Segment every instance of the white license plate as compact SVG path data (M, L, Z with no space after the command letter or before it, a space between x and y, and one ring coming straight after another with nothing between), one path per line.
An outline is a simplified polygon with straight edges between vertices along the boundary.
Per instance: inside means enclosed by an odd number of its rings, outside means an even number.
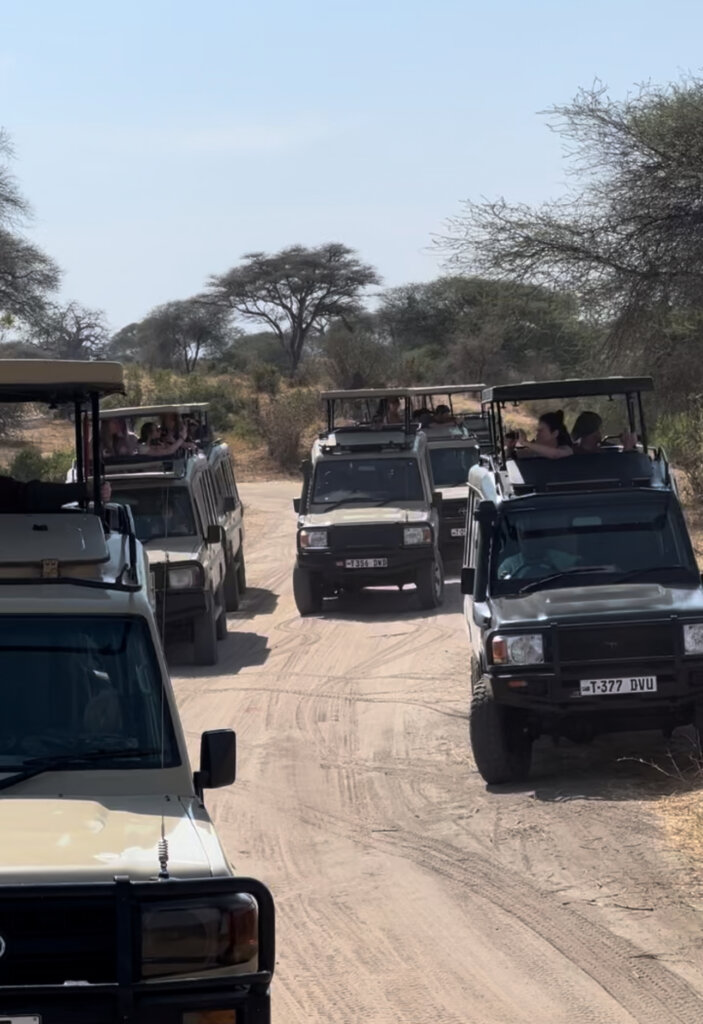
M41 1024L41 1017L36 1015L32 1016L26 1016L28 1015L7 1017L0 1014L0 1024Z
M388 558L365 558L363 559L347 559L344 564L346 569L365 569L386 568L388 565Z
M647 693L658 692L657 677L650 676L642 677L624 677L604 679L580 680L580 695L585 696L598 696L605 695Z
M451 537L464 537L466 534L466 528L451 528L450 533Z

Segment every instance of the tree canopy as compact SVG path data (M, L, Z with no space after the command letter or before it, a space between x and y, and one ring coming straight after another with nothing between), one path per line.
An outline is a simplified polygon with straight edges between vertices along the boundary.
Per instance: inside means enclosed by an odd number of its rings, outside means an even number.
M329 243L313 248L294 245L273 254L255 252L246 254L241 264L210 280L212 296L244 320L265 325L274 333L287 356L291 372L296 370L309 337L324 330L333 320L349 320L359 312L361 292L366 288L381 283L375 268L361 262L353 249L339 243Z
M550 109L550 127L564 138L573 182L563 197L536 208L504 201L466 202L462 213L450 223L449 235L440 241L452 269L544 285L577 295L583 315L606 325L607 351L622 365L631 367L640 359L657 372L664 387L681 388L681 376L696 350L703 316L703 81L692 77L664 87L646 85L623 100L612 99L601 85L579 92L571 103ZM694 386L703 385L703 371Z

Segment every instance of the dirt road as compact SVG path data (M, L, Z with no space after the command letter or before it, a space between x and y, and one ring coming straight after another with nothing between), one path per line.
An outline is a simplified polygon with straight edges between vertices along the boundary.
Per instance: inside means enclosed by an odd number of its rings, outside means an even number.
M661 812L676 784L634 759L663 756L664 743L653 736L605 741L584 747L540 745L531 784L512 791L488 792L476 772L467 745L467 652L457 580L449 577L444 607L437 613L418 612L412 592L371 591L329 606L324 616L300 620L290 591L295 519L291 506L295 483L245 485L249 590L242 612L231 615L217 673L175 664L174 678L186 729L194 749L202 728L231 725L239 733L240 775L234 788L209 795L209 806L236 869L267 881L277 898L279 955L273 1004L276 1024L522 1024L662 1024L703 1021L703 879L696 863L671 845Z

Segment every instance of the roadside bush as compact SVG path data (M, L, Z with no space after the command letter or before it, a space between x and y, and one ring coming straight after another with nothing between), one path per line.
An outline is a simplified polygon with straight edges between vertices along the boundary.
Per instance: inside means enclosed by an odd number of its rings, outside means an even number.
M258 413L261 432L266 440L269 454L284 470L292 470L296 468L303 454L303 443L306 436L312 432L320 417L320 402L317 393L303 389L291 389L261 405Z
M275 365L268 363L259 363L253 365L250 372L250 375L254 389L257 393L264 394L274 397L278 394L280 388L281 378L280 372Z
M42 471L42 479L54 482L65 482L68 473L72 466L74 459L74 454L73 450L58 450L44 457Z
M656 442L665 449L671 462L686 474L692 497L697 498L703 497L703 463L701 459L701 444L700 440L703 435L703 403L696 401L686 412L664 414L659 417L656 424L655 434Z
M32 480L42 479L44 470L44 458L39 450L33 446L29 445L20 449L13 458L9 466L9 474L18 480L26 482Z

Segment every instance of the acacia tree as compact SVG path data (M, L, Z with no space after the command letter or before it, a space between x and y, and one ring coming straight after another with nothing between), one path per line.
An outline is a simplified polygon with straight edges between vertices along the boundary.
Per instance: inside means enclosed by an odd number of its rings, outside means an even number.
M549 285L579 295L583 312L607 324L608 348L625 367L644 359L664 376L667 385L682 394L688 384L700 391L703 372L693 384L685 368L701 364L697 352L703 314L703 79L691 78L665 87L645 86L623 100L613 100L600 85L579 92L572 103L549 110L551 128L565 138L574 183L564 197L536 208L499 201L465 204L462 214L450 222L449 234L439 241L454 269Z
M176 367L187 373L191 373L202 356L210 352L220 352L232 335L227 311L207 297L198 296L187 300L172 301L157 307L142 321L125 329L113 338L113 344L128 340L134 352L138 352L143 361L151 365L170 368Z
M50 305L34 318L31 328L31 342L43 352L55 358L80 360L96 358L104 354L109 338L109 333L103 312L86 308L75 302L71 302L64 306Z
M361 262L353 250L339 243L329 243L313 248L294 245L273 254L257 252L244 254L242 264L219 276L214 276L209 280L213 296L231 311L245 320L264 324L275 334L287 356L291 373L297 369L307 341L312 334L321 333L334 320L347 321L359 312L362 289L381 283L375 268Z
M59 270L55 263L38 248L26 240L19 232L19 226L29 218L31 208L20 192L9 168L9 161L12 156L12 148L7 134L0 128L0 313L6 326L14 326L17 321L29 322L43 311L46 293L55 289L59 282Z

